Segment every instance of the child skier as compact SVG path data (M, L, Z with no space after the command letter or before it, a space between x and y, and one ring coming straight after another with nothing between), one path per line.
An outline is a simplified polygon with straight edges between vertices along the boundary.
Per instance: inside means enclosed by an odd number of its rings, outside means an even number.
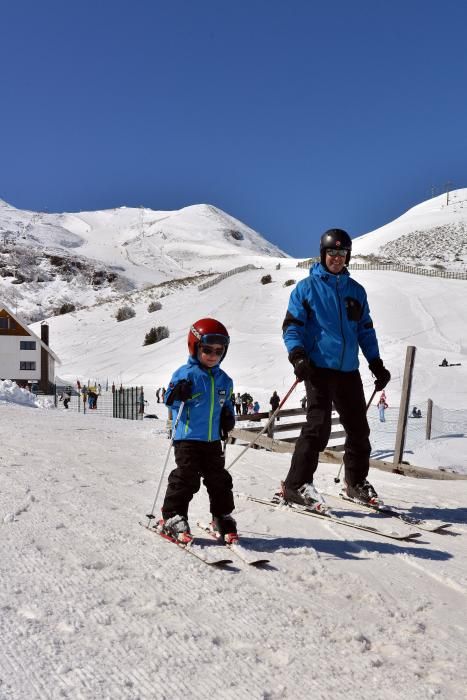
M213 529L223 541L230 543L238 540L236 523L231 513L234 509L231 475L226 470L221 440L226 440L229 432L235 427L234 407L232 402L233 384L229 376L219 367L227 352L230 339L227 331L223 324L213 318L204 318L194 323L190 328L188 336L189 357L187 363L175 371L165 395L165 403L172 408L174 420L183 401L184 405L174 436L174 448L176 467L169 475L167 489L162 509L161 531L186 544L192 540L188 519L188 506L194 494L199 491L201 476L208 491Z

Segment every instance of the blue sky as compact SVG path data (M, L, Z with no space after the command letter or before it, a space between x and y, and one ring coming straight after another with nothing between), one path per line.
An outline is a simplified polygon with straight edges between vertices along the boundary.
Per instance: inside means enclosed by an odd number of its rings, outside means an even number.
M2 139L0 166L0 197L19 208L59 212L143 205L156 209L176 209L195 203L209 202L236 216L295 257L315 254L320 234L329 227L343 227L356 237L384 224L431 195L433 186L440 194L449 180L454 188L467 187L467 50L467 5L459 0L329 0L321 2L310 0L82 0L19 0L1 3L0 48L0 123Z

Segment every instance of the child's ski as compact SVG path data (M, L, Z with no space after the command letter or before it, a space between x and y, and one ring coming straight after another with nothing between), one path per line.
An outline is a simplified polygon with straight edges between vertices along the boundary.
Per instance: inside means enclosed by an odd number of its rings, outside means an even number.
M406 513L397 511L394 508L383 503L374 505L362 503L353 499L341 492L339 495L334 497L357 506L367 511L371 511L399 519L407 524L411 525L421 530L431 532L445 532L452 524L450 523L431 523L428 521L411 516ZM325 494L327 496L331 495Z
M346 526L365 531L381 536L397 540L404 540L411 541L421 536L421 532L414 532L404 533L392 530L387 530L377 527L357 523L328 511L326 512L320 512L292 502L287 502L280 498L276 497L272 499L263 499L247 496L247 500L263 504L287 512L299 513L318 518Z
M232 563L232 560L221 556L211 556L204 547L196 543L184 544L157 529L158 528L146 525L140 521L140 524L147 530L174 544L178 547L194 556L199 560L210 566L220 567Z
M251 550L238 542L234 543L223 543L223 546L227 547L234 554L246 564L252 566L258 567L269 563L270 560ZM204 522L198 521L197 524L199 528L206 532L217 541L220 541L210 525Z

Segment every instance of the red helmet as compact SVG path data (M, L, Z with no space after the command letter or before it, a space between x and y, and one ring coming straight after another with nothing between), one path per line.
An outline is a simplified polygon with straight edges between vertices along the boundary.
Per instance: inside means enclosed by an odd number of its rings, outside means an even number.
M213 344L221 344L225 346L225 350L220 360L225 358L230 340L228 333L224 325L215 319L209 318L204 318L197 321L191 325L188 335L188 342L189 354L193 357L197 357L198 347L198 343Z

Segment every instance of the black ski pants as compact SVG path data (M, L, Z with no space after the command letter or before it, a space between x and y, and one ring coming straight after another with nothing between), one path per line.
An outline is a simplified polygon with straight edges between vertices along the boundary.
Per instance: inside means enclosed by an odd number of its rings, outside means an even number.
M368 474L371 448L369 438L370 431L366 414L366 405L362 382L359 371L347 372L321 368L316 368L316 377L312 382L305 381L307 400L307 409L306 422L297 441L289 472L285 481L287 488L296 489L305 483L313 481L313 476L318 464L319 453L326 448L331 433L332 403L334 405L346 434L344 460L346 482L351 486L364 481Z
M222 448L221 441L207 442L201 441L183 440L174 442L175 461L177 466L169 475L167 489L162 509L162 514L165 520L177 514L187 517L189 504L193 497L200 489L201 477L208 493L210 502L210 510L213 516L219 516L229 514L234 510L234 502L232 490L232 478L230 474L225 468L225 460Z

